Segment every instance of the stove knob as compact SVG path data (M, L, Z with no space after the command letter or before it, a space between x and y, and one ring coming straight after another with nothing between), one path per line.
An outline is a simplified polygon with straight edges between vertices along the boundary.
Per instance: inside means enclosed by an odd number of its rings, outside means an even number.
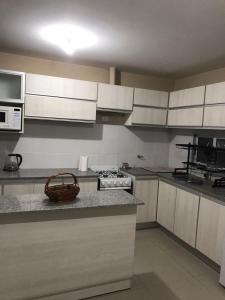
M117 182L115 180L113 183L115 187L117 183Z

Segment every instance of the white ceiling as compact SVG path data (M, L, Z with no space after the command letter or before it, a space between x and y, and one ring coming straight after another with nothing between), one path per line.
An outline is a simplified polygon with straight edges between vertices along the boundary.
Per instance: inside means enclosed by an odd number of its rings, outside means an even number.
M77 0L0 0L0 51L5 51L74 62L104 66L116 65L120 70L135 71L173 77L181 76L225 66L225 0ZM42 40L37 32L44 26L56 23L67 23L82 26L94 32L98 38L98 44L91 48L77 51L70 59L57 47Z

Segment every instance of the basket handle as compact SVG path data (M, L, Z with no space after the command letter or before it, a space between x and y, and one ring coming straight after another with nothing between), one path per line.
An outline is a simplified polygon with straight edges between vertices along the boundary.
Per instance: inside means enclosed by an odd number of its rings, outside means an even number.
M53 175L48 178L45 185L45 192L48 191L49 185L52 179L59 177L59 176L70 175L73 177L74 181L74 185L77 185L78 183L76 176L72 173L58 173L57 175Z

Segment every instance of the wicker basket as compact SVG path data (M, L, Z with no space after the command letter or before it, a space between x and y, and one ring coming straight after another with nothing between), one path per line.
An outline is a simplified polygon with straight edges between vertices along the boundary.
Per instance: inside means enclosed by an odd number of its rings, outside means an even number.
M78 184L77 179L75 175L71 173L59 173L59 174L49 177L46 183L45 188L45 194L49 197L50 201L59 202L65 202L74 200L78 194L80 190L80 188ZM73 177L74 181L74 183L69 184L65 184L63 183L59 185L57 185L49 186L52 179L54 179L58 177L64 176L65 175L70 175Z

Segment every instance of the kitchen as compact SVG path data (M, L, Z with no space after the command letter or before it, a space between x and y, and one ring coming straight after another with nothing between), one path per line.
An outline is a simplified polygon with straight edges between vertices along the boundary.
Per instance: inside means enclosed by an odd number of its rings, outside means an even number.
M0 165L1 263L3 269L0 287L2 299L79 299L93 296L97 299L131 298L154 299L221 299L225 298L223 268L220 276L219 271L223 262L225 243L224 229L225 225L223 187L212 188L213 180L223 177L222 172L205 179L204 174L213 173L206 168L214 159L200 159L200 141L205 138L212 141L201 149L223 152L224 126L225 80L223 31L224 25L224 4L220 2L196 1L192 3L185 1L142 1L138 4L132 1L106 3L97 0L87 4L83 1L47 1L37 4L33 1L22 0L19 7L16 1L0 1L1 22L0 47L0 117L1 123L0 144ZM74 202L47 205L45 191L46 179L59 173L72 173L77 176L80 192ZM66 31L65 24L83 26L92 40L90 47L71 49L72 44L63 45L63 37L58 44L50 38L60 36L60 30ZM99 182L97 170L104 172L110 170L114 172L123 166L121 170L125 177L110 174L105 188L98 192ZM190 164L191 175L178 179L171 175L175 168L184 168L184 174ZM62 272L62 278L56 276L57 250L68 255L68 262L64 257L58 267ZM55 249L42 247L37 242L42 233L44 241L54 241L50 246L58 245ZM12 166L18 169L17 158L8 154L22 154L22 161L18 171L9 171ZM64 24L62 28L56 27L57 34L51 31L54 24ZM15 119L7 124L4 112ZM36 252L43 253L43 261L37 261ZM81 156L84 161L83 171L78 170ZM77 249L76 240L84 242L83 248ZM70 241L76 255L69 255ZM189 162L187 156L187 147L192 147ZM72 184L66 174L63 183ZM134 195L124 191L126 184ZM196 175L201 184L192 183ZM221 161L216 163L217 169L223 167ZM106 234L110 223L112 235ZM104 254L106 260L100 261L100 253ZM178 39L182 39L182 45L176 46ZM126 227L121 215L126 216ZM91 231L92 227L98 225L95 232ZM90 252L87 244L96 251ZM28 243L29 239L33 242L34 248ZM137 231L135 232L137 208ZM110 264L110 255L115 264ZM197 164L204 169L194 168ZM89 264L97 258L96 264ZM99 238L99 246L94 242ZM131 47L135 42L137 49ZM125 255L123 246L128 250ZM83 273L76 272L78 267ZM61 183L61 178L54 181ZM86 259L81 255L86 252ZM85 210L80 209L86 204Z

